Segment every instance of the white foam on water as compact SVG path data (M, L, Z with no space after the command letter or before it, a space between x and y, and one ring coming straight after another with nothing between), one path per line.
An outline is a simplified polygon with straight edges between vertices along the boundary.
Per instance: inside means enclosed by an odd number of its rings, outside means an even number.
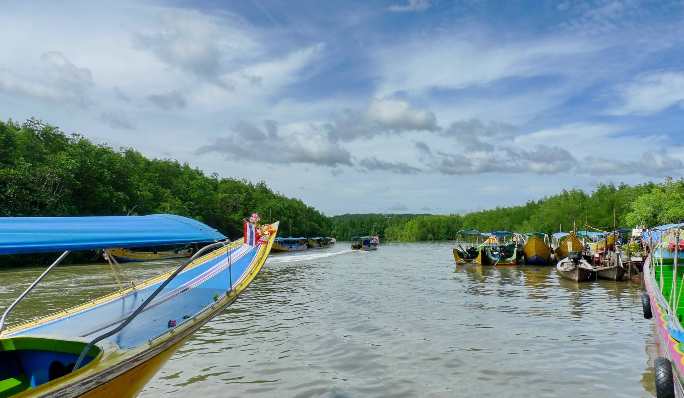
M332 252L328 251L324 252L314 252L312 253L304 252L288 254L274 255L269 255L266 263L290 263L304 261L309 261L324 258L333 257L339 255L350 253L353 251L351 250L345 250L343 251L338 251Z

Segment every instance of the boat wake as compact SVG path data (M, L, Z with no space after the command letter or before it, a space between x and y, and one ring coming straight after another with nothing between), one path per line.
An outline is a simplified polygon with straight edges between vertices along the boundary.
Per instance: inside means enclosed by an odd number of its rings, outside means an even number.
M352 253L352 250L343 250L345 251L340 251L320 253L299 253L295 252L291 254L286 254L275 256L269 256L266 263L290 263L303 261L307 261L325 258L332 257L343 254Z

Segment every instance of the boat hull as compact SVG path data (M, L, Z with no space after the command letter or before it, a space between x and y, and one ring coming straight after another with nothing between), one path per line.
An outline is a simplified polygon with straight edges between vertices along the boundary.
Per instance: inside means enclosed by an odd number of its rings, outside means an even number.
M453 248L453 252L454 258L457 264L472 264L479 265L481 261L481 254L482 250L478 251L478 255L476 258L472 259L465 258L461 256L456 248Z
M684 397L684 344L674 339L668 331L668 324L670 321L667 309L669 305L664 297L656 280L655 268L659 268L660 265L651 264L651 257L649 256L644 265L644 281L646 289L648 295L653 316L655 338L659 356L669 359L672 364L675 395L680 398Z
M627 271L626 269L620 266L614 265L615 266L602 267L598 267L595 271L598 278L610 280L621 281L625 278Z
M271 250L274 252L287 252L302 251L307 250L307 244L293 245L281 245L277 243L274 243Z
M564 278L577 282L590 280L592 275L592 271L580 268L575 268L574 270L564 271L558 270L559 274Z
M118 262L143 262L181 258L188 258L192 256L192 249L188 249L175 251L156 252L139 252L123 249L109 249L108 251Z
M542 240L536 236L532 236L523 247L522 251L526 264L537 265L548 265L550 262L551 252L551 248Z
M575 251L582 252L583 246L580 240L572 232L563 240L555 250L555 255L557 260L562 260L567 256L569 252Z
M557 271L561 277L577 282L586 281L590 280L595 275L593 267L585 260L579 260L577 263L569 259L563 259L556 266Z
M483 247L480 251L479 257L482 265L501 266L517 266L517 248L513 248L513 254L509 257L500 258L493 253L490 247Z

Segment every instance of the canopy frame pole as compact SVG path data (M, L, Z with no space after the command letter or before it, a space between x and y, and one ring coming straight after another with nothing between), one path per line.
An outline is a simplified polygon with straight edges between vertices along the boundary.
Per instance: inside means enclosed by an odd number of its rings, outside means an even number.
M129 317L116 328L93 339L83 350L74 366L72 373L79 369L88 351L98 342L119 332L135 319L164 288L181 272L199 256L199 255L212 249L218 248L227 244L226 242L217 242L204 247L197 252L185 263L177 269L132 313Z
M679 247L680 240L679 239L680 234L679 233L679 229L675 229L675 252L674 256L673 285L673 303L671 303L671 307L676 315L678 305L678 298L676 290L677 286L676 281L678 275L677 274ZM677 301L674 301L675 298Z
M65 257L71 252L66 250L63 254L37 278L14 302L5 312L0 320L0 336L5 325L6 319L9 314L13 309L17 305L27 296L29 292L33 290L48 273L55 267L62 262Z

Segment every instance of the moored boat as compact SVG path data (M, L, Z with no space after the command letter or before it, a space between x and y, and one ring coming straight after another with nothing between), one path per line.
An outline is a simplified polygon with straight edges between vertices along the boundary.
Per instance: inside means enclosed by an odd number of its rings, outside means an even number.
M479 247L482 253L480 257L482 265L503 266L513 266L517 265L518 255L518 243L520 238L518 234L508 231L497 231L485 234L490 237ZM509 240L505 239L510 236Z
M642 297L643 314L645 318L654 320L654 331L658 357L654 362L656 397L684 397L684 329L681 323L684 319L684 309L681 292L683 288L684 268L679 264L681 254L679 244L682 240L682 228L684 224L669 224L648 232L649 237L650 253L644 264L644 282L647 292ZM674 242L673 250L674 254L672 263L668 264L663 261L666 250L655 250L663 245L668 246Z
M303 251L307 249L308 247L306 238L302 237L297 238L289 237L283 238L279 237L275 239L272 247L272 251L277 252L284 252Z
M551 258L551 249L549 245L549 239L548 235L540 232L531 232L526 234L527 240L522 248L525 264L536 265L546 265L550 264Z
M106 251L120 262L143 262L161 260L180 258L187 258L191 256L193 251L192 248L184 248L175 250L159 251L154 250L150 251L146 251L130 250L122 248L113 248Z
M479 231L471 229L457 231L457 235L461 237L460 239L465 239L465 241L456 243L456 247L453 248L453 253L456 263L460 265L471 264L478 265L476 264L481 264L481 259L482 251L480 245L483 236ZM467 245L464 248L463 244Z
M583 249L582 243L579 239L574 232L567 233L563 232L553 233L553 236L556 242L559 242L555 248L554 252L556 260L559 261L566 257L570 252L576 251L582 253Z
M246 239L230 242L219 232L199 222L183 217L167 215L124 217L32 217L0 218L0 254L12 254L63 251L61 256L5 311L0 322L0 397L135 397L171 356L201 327L235 301L256 276L266 260L277 231L278 223L256 229L250 224ZM6 320L14 307L54 268L72 251L120 247L136 247L160 245L176 245L201 242L208 243L174 271L140 283L134 283L111 294L71 308L5 329Z
M556 267L559 274L565 278L577 282L590 280L594 273L594 269L592 265L584 259L581 252L577 251L572 251L557 263Z

